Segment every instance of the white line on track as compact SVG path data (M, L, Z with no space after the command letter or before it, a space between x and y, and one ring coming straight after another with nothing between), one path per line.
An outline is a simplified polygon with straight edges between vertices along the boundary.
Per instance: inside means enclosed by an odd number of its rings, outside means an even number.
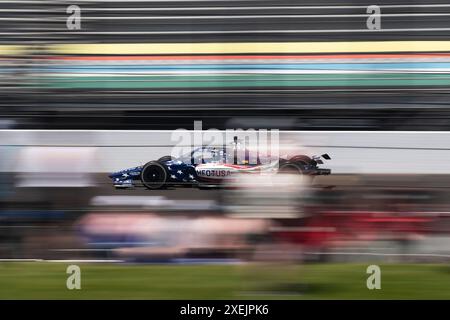
M97 16L91 17L83 16L82 20L198 20L231 19L265 19L296 18L301 18L299 19L309 18L366 18L370 16L370 14L327 14L323 15L319 14L303 15L286 14L284 15L222 15L200 16L199 15L193 16L117 16L109 16L105 17L101 16ZM450 13L400 13L398 14L382 14L383 17L423 17L446 16L450 16ZM66 21L67 17L55 18L35 18L21 17L15 18L0 18L0 21L29 21L52 22Z
M39 262L43 261L43 259L0 259L0 262Z

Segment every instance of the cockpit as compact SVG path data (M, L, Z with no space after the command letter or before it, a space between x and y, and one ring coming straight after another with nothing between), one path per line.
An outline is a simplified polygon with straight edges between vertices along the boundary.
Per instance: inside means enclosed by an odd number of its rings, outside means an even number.
M205 146L196 149L192 152L191 156L193 163L197 164L206 163L213 163L211 162L219 163L223 163L226 161L224 149L222 148L210 146Z

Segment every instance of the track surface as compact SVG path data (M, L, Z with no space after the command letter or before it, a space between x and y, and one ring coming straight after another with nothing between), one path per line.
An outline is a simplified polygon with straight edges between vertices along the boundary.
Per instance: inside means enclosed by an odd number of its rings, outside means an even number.
M311 187L318 190L331 186L336 191L354 190L352 191L368 189L373 190L379 189L402 190L406 192L427 191L433 191L445 194L450 193L450 175L348 175L333 175L335 176L319 177L315 178ZM98 195L121 196L142 196L153 197L162 196L172 200L219 200L223 191L219 189L201 190L195 187L172 187L161 190L148 190L142 187L131 189L116 190L104 176L98 173L99 188Z

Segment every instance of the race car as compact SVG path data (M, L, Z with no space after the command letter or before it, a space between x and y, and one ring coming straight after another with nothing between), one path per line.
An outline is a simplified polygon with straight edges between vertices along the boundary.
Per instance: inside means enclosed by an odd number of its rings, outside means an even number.
M249 155L246 150L246 158L238 164L236 160L231 163L227 160L227 152L226 148L220 148L212 146L203 146L193 150L189 155L178 158L173 158L169 156L162 157L157 160L151 161L143 165L115 172L109 175L113 182L115 188L131 188L142 185L151 190L164 188L168 186L183 185L190 185L202 187L217 187L222 185L224 180L228 180L236 174L262 174L293 173L312 177L318 175L329 175L332 171L329 169L319 168L318 165L323 163L322 159L331 160L330 156L326 154L311 157L303 155L297 155L293 156L288 159L281 158L274 161L265 162L257 157L257 161L253 164L248 161Z

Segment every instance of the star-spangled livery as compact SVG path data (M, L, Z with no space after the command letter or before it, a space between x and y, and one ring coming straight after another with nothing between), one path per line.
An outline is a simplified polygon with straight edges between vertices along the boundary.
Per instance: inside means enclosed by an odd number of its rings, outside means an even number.
M223 181L232 177L236 174L273 174L281 172L286 172L312 176L321 175L327 175L331 173L330 169L318 168L318 164L323 164L322 158L328 160L331 158L327 155L309 157L304 155L298 155L284 159L279 159L268 161L264 163L257 156L255 165L248 162L249 154L246 150L246 159L241 164L237 164L235 159L234 163L230 164L227 157L226 148L220 148L209 146L204 146L194 150L186 157L182 157L179 159L174 159L170 156L165 156L155 161L151 161L142 166L138 166L113 173L109 175L113 182L115 188L131 188L141 184L150 189L159 189L171 185L219 186Z

